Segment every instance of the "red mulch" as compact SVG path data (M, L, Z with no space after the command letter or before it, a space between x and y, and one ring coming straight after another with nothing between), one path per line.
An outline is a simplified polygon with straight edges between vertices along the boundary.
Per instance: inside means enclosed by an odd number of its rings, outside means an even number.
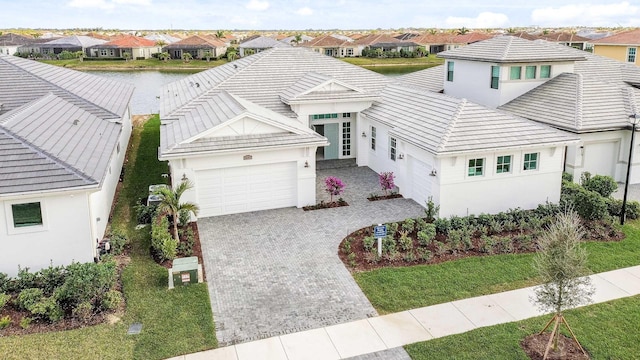
M205 264L203 263L202 250L197 224L197 222L190 222L186 227L191 228L194 234L194 244L192 250L192 255L188 256L197 256L199 264ZM154 253L152 248L150 250L155 261L160 265L168 269L172 268L172 260L158 261L158 256ZM206 271L203 265L203 278L206 282ZM182 254L178 254L178 257L184 257L188 255ZM185 237L180 239L181 242L186 241ZM179 228L182 229L182 227Z
M345 201L335 201L331 202L322 202L318 204L315 205L305 206L303 208L304 211L316 210L330 208L334 208L339 207L346 206L350 205Z
M377 196L371 196L367 198L370 201L377 201L382 200L399 198L403 198L404 197L400 194L396 194L398 193L394 194Z
M550 350L547 360L589 360L590 356L582 353L574 340L561 334L559 338L557 351ZM551 334L550 332L547 333L537 334L526 337L520 344L523 349L530 359L535 360L542 360Z

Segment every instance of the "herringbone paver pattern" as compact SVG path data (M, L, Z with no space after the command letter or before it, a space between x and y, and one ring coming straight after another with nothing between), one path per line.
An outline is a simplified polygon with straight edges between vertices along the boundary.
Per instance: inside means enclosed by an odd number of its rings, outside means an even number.
M338 246L341 240L352 231L374 224L423 215L423 208L411 200L400 199L371 202L365 199L371 192L379 192L376 174L367 167L320 170L316 176L320 188L326 175L339 176L347 185L344 198L351 206L311 211L289 208L199 219L198 223L218 340L221 346L352 321L377 315L375 311L337 256ZM318 199L328 199L328 195L318 192ZM401 352L389 358L405 358Z

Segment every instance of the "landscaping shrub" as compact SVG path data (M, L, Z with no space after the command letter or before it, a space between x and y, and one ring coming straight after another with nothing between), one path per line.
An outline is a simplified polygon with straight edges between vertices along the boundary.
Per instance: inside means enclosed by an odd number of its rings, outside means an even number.
M29 272L29 267L25 268L19 268L17 277L11 283L11 287L10 291L18 292L26 289L39 287L39 283L37 278L37 274Z
M136 216L138 224L151 224L152 220L156 217L157 209L157 205L153 205L147 206L143 204L139 204L134 207L136 212Z
M169 223L166 216L161 216L159 221L154 221L152 224L152 237L151 241L152 247L155 252L160 259L160 261L169 260L173 260L176 256L178 243L171 235L169 231Z
M390 223L388 224L387 225L387 235L390 236L395 237L397 232L398 232L399 224L397 223Z
M451 225L448 219L444 218L438 218L433 222L435 226L437 234L447 235L451 229Z
M402 230L410 233L411 232L414 230L415 226L415 220L411 219L413 218L407 218L402 224Z
M64 313L61 307L54 297L53 295L49 297L44 297L38 302L33 305L29 311L38 318L42 319L46 319L51 322L55 322L59 321L64 317Z
M36 288L29 288L21 291L18 295L16 304L21 308L30 312L34 305L40 301L44 297L42 289Z
M29 317L24 317L20 320L20 324L19 324L22 329L27 329L29 328L31 323L33 319Z
M53 294L54 290L63 284L65 280L67 273L64 267L60 266L54 266L56 267L50 265L49 267L42 269L38 272L34 273L36 279L39 279L39 287L41 287L43 291L45 296L49 296Z
M416 230L419 231L425 230L429 223L422 218L417 218L415 219L416 227L417 227Z
M118 291L114 290L110 290L103 295L102 301L100 305L103 310L114 310L118 308L122 304L123 300L122 294Z
M623 200L611 198L606 198L607 207L608 211L611 216L619 217L622 211L622 204ZM627 201L625 213L626 213L625 217L628 219L637 219L640 215L640 203L636 201Z
M460 230L466 227L469 223L467 219L467 218L454 215L450 217L450 222L451 230Z
M115 262L102 262L100 263L73 263L67 267L68 274L64 284L55 291L55 297L65 309L69 310L74 308L82 302L90 302L94 304L99 304L104 294L112 288L116 281L117 275Z
M617 190L618 186L614 179L609 176L597 175L591 176L588 172L584 172L581 181L582 185L585 189L599 193L602 197L608 197Z
M413 238L409 237L407 232L401 232L401 235L398 241L400 248L404 251L412 250L413 248Z
M11 324L11 319L9 316L5 316L1 318L0 319L0 330L3 329L7 327Z
M600 220L608 215L608 208L604 198L597 192L584 189L584 190L575 195L573 199L573 206L575 210L583 220Z
M427 221L431 222L435 221L435 219L438 215L440 207L440 206L435 204L432 196L429 196L427 202L426 201L425 213L427 220Z
M180 229L179 231L181 240L178 245L177 249L177 253L183 256L193 256L193 248L195 244L195 236L193 231L190 227L185 229Z
M0 311L6 305L11 298L11 296L3 292L1 293L0 294Z
M421 246L427 246L432 242L436 235L436 226L433 224L427 224L429 225L425 226L424 230L419 231L417 235L418 237L418 241Z
M394 237L389 235L382 239L382 247L383 253L389 254L392 253L396 252L396 241Z
M179 226L182 227L186 227L188 224L191 218L190 211L186 210L183 210L179 212Z
M373 236L368 236L364 238L363 239L363 247L365 251L371 251L374 247L376 243L376 238Z
M379 175L379 183L381 188L384 192L386 197L388 195L388 191L394 189L395 187L394 180L395 176L394 176L393 172L381 172Z
M325 178L325 191L330 194L330 201L333 202L333 196L341 195L344 191L345 185L342 181L342 180L338 178L333 176L328 176L330 177Z
M93 306L90 302L86 301L77 305L72 311L72 317L82 323L88 323L91 319L93 315Z
M119 228L112 228L109 242L111 247L110 253L114 255L118 255L122 254L128 241L125 229Z
M5 292L9 291L11 286L10 281L10 279L6 273L0 273L0 292Z
M563 172L562 177L562 181L573 182L573 175L569 173Z

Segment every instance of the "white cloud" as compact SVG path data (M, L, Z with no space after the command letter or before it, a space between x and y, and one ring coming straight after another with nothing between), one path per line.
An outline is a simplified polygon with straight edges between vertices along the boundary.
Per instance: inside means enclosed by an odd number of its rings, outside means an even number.
M474 18L466 17L448 17L445 21L446 26L456 28L464 27L471 28L495 28L502 27L508 24L509 19L506 14L499 13L485 12L481 12L478 16Z
M113 4L105 1L106 0L73 0L67 4L72 7L83 8L92 8L109 9L113 8Z
M313 10L311 8L307 7L302 7L296 11L296 14L303 16L308 16L313 14Z
M618 3L597 5L587 4L574 4L561 6L556 8L550 7L536 9L532 11L531 18L534 23L538 25L552 25L550 26L567 25L604 26L617 26L615 25L629 26L633 23L638 23L636 19L640 12L640 7L632 5L627 1Z
M142 5L146 6L151 5L152 1L153 0L112 0L113 2L118 4L135 5Z
M270 5L268 1L252 0L251 0L247 3L245 7L249 10L259 11L263 11L268 9Z

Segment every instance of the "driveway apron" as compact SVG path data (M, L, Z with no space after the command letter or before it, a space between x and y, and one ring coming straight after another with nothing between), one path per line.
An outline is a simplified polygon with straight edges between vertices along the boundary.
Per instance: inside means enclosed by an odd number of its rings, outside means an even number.
M365 198L371 193L380 192L377 175L367 167L320 170L317 174L318 200L329 200L328 194L322 192L325 176L337 176L347 184L342 196L351 206L310 211L294 208L288 208L198 219L198 223L218 342L223 346L371 317L378 315L337 256L339 243L350 233L360 228L374 224L424 215L423 208L410 199L396 199L370 202Z

